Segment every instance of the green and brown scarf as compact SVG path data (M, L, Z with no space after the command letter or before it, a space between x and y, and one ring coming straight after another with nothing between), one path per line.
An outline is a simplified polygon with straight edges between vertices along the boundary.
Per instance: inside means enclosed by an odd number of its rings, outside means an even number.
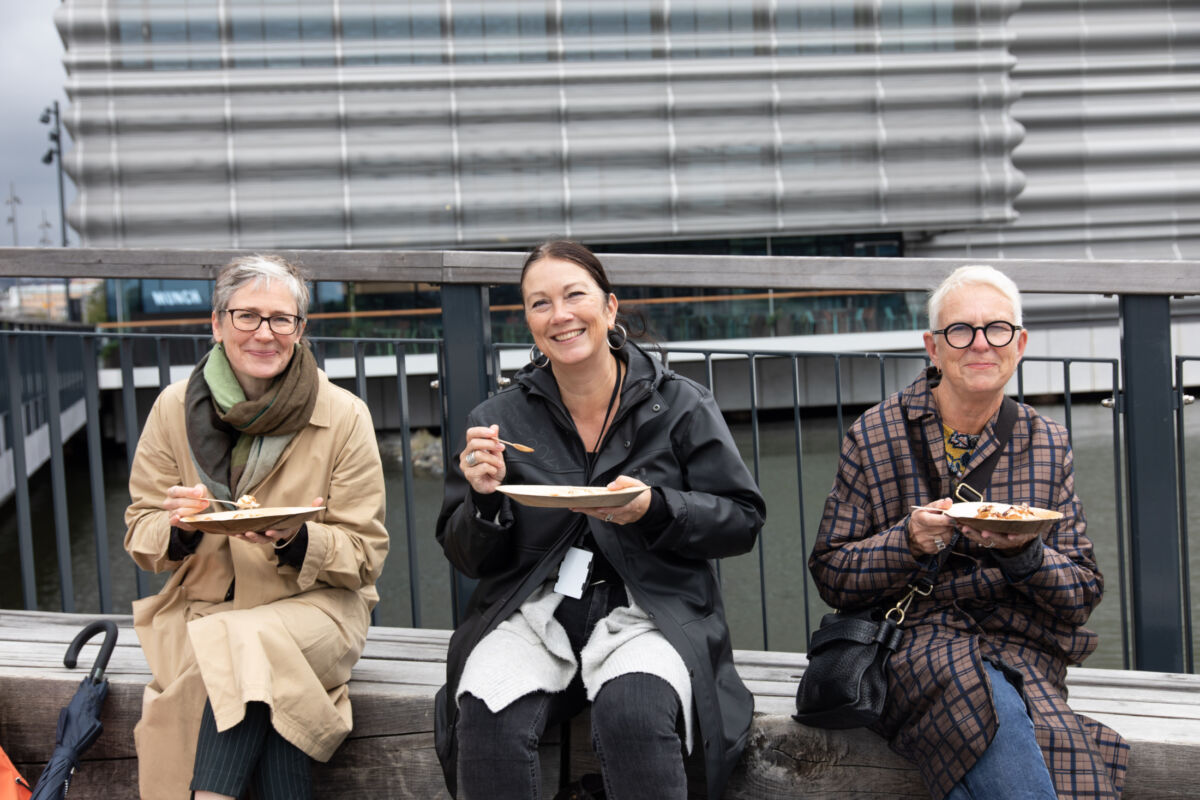
M185 395L187 441L203 482L216 498L230 500L247 493L269 473L292 438L308 424L315 406L318 389L318 372L315 360L308 347L297 344L290 362L263 396L253 401L247 400L221 345L217 344L197 365L189 379Z

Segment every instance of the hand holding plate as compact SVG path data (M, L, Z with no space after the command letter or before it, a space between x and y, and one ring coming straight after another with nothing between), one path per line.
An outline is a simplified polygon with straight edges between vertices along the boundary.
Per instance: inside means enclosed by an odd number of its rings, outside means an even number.
M994 549L999 554L1008 556L1016 554L1025 548L1033 539L1042 535L1036 531L1012 533L1005 533L993 531L981 531L960 522L959 527L965 538L988 549Z
M260 532L253 532L249 531L235 534L230 534L230 538L234 538L253 543L270 543L280 546L292 538L304 523L288 529L277 530L273 529ZM324 501L322 497L317 497L310 505L314 508L322 507Z
M635 522L643 517L649 508L651 497L650 491L642 491L625 504L618 506L607 506L571 507L570 510L582 513L610 524L623 525ZM605 487L610 491L634 489L640 487L649 488L644 482L630 476L620 475Z
M956 503L946 510L946 515L955 519L968 539L986 548L995 548L1000 554L1013 555L1028 545L1034 538L1044 535L1053 529L1063 517L1063 513L1049 509L1031 507L1023 503L1015 505L993 501Z

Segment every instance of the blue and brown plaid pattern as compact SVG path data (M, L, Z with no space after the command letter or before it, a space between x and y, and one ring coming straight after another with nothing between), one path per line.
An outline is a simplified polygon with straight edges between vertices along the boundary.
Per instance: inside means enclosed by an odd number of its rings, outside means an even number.
M1102 597L1103 579L1095 562L1081 505L1074 492L1073 457L1064 428L1021 404L1010 442L995 468L985 497L998 502L1022 502L1063 512L1064 519L1044 537L1043 564L1024 580L1010 579L986 549L960 537L948 556L930 597L916 599L904 618L905 641L890 661L888 711L875 730L889 740L894 750L916 762L933 798L943 798L972 766L994 736L996 720L983 660L994 661L1019 674L1039 741L1061 798L1118 798L1124 779L1129 747L1115 731L1071 711L1066 702L1065 667L1080 663L1097 647L1096 635L1082 626ZM950 494L951 480L945 457L942 425L923 376L906 389L863 414L849 430L842 447L839 470L825 506L821 529L808 564L824 601L837 608L850 609L893 602L927 564L914 558L907 547L906 523L910 505L927 503ZM968 473L998 447L991 421L965 465ZM907 426L926 452L913 453ZM928 473L920 460L934 454ZM939 486L927 487L926 474Z

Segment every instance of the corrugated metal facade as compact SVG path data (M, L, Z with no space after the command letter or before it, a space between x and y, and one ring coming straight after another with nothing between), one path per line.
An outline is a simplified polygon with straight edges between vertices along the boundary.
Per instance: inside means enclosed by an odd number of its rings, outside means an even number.
M927 244L909 245L910 254L953 256L966 253L988 257L1200 259L1200 3L1195 0L1080 0L1025 0L1009 22L1017 64L1011 75L1021 94L1011 113L1027 134L1012 156L1014 165L1026 176L1027 186L1017 199L1018 221L995 229L942 235Z
M543 0L279 1L261 0L66 0L55 14L67 51L69 110L64 118L75 141L65 163L79 190L69 220L89 246L326 247L495 247L566 234L591 242L884 231L924 232L1010 224L1024 181L1011 156L1023 133L1013 117L1012 3L1000 0L863 2L799 0Z

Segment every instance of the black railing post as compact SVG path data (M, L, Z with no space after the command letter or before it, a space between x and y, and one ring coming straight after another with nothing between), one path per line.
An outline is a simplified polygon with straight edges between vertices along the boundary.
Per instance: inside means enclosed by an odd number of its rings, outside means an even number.
M23 385L18 337L12 334L0 335L4 350L5 381L8 398L8 442L13 459L14 496L17 519L18 545L23 600L26 610L37 610L37 590L32 539L31 501L29 491L26 449L25 410L23 402Z
M1125 421L1126 473L1128 477L1131 543L1131 582L1135 669L1181 673L1184 667L1181 580L1181 532L1177 511L1174 424L1169 296L1122 295L1119 302Z
M459 451L465 437L467 415L476 405L487 397L492 385L488 372L491 352L491 330L488 287L479 285L445 285L441 287L444 352L444 377L446 385L442 394L445 404L445 452L450 456ZM455 626L461 620L475 582L454 571L453 615Z

